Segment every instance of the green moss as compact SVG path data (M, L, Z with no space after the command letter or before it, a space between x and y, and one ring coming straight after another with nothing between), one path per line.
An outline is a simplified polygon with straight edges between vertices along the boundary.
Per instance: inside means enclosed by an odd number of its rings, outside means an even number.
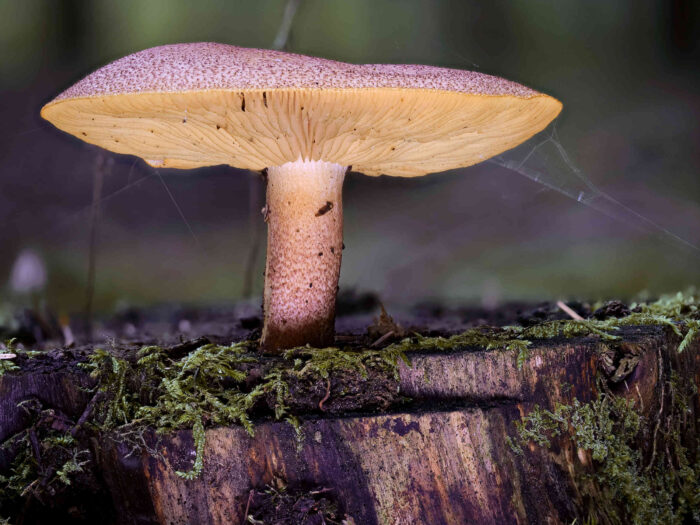
M351 518L340 513L332 490L327 488L304 486L289 487L284 480L278 477L274 477L271 482L263 488L251 490L248 502L248 513L245 517L245 522L255 525L263 525L272 523L337 524L343 523L348 524L356 522Z
M192 431L195 445L196 456L193 467L190 471L182 472L184 471L176 471L176 475L188 480L193 480L199 477L203 469L204 465L203 461L204 449L206 441L204 427L201 420L194 424Z
M459 334L448 337L425 337L418 335L404 339L387 347L384 351L395 352L403 357L411 352L426 350L431 351L439 350L448 351L458 350L472 347L487 350L499 349L518 352L517 360L519 369L528 357L528 348L531 342L522 337L517 327L496 328L484 327L471 329Z
M579 492L585 496L587 508L581 509L586 518L583 523L642 524L667 524L700 523L700 450L695 446L689 449L682 436L693 435L692 404L698 392L692 380L681 382L673 372L670 379L661 386L661 395L666 401L652 421L645 419L632 401L628 401L605 392L589 403L574 400L571 405L556 405L553 411L536 407L517 424L517 439L506 438L515 453L523 456L526 443L548 448L555 440L568 439L578 448L590 454L594 467L592 472L579 473L576 480ZM686 350L700 333L700 308L698 297L692 292L662 297L656 302L632 305L632 313L624 318L582 322L568 321L548 323L517 331L526 338L581 335L614 336L614 331L623 326L665 326L681 339L678 351Z
M589 452L595 468L592 473L579 473L576 480L580 493L587 496L588 509L583 509L591 523L678 524L700 521L700 461L682 445L683 423L689 395L693 395L688 386L683 391L674 378L669 384L674 402L665 417L667 422L662 431L652 439L665 443L665 453L657 454L649 449L649 430L653 422L646 421L631 401L605 393L589 403L581 403L576 399L570 406L558 405L551 411L537 407L517 424L518 439L509 441L516 454L523 454L523 445L531 443L548 448L558 436L572 440L576 447Z
M139 429L150 427L161 433L188 428L192 429L197 453L192 470L176 474L191 480L201 472L205 438L204 428L214 426L241 425L253 436L254 430L251 415L265 396L274 400L273 411L275 419L286 421L294 427L298 440L302 439L300 421L289 412L290 389L289 384L291 376L327 379L333 374L355 371L366 377L368 368L380 368L390 373L397 373L397 364L402 355L400 349L350 351L334 348L315 349L306 347L288 350L280 361L266 369L253 351L253 342L244 342L227 346L207 344L178 359L170 358L168 349L152 346L141 349L134 363L103 350L95 350L86 366L97 381L97 390L103 396L94 421L102 430L114 432L137 445L143 440ZM267 371L261 379L253 380L248 376L252 368Z
M228 346L214 345L202 346L181 359L172 359L165 348L152 346L141 349L134 364L102 350L94 351L88 366L105 396L98 422L104 430L116 430L127 436L140 434L134 427L151 427L162 433L185 428L192 428L197 452L192 471L177 473L189 479L201 473L205 434L202 429L212 426L240 424L252 435L254 431L251 414L263 396L274 399L274 418L289 422L295 429L299 442L302 438L300 421L290 413L288 405L290 398L290 378L311 376L327 380L334 374L357 372L366 378L368 368L380 368L398 378L398 364L401 359L410 366L406 353L423 350L453 350L471 347L487 350L500 349L517 353L517 364L520 369L528 356L528 350L532 340L562 337L594 336L609 341L620 339L613 332L620 326L631 324L667 324L679 335L685 337L681 346L686 347L695 335L693 320L687 317L698 311L696 297L679 294L648 305L639 305L639 311L623 319L545 322L531 327L477 328L449 337L410 337L379 350L318 349L303 347L286 351L280 363L268 369L263 378L251 386L247 376L251 366L259 364L253 342L242 342ZM681 323L685 323L686 331L684 335Z
M529 356L529 348L535 340L592 336L608 341L618 341L620 337L608 332L617 329L612 323L588 320L565 320L544 322L530 327L508 326L500 328L488 327L473 328L462 333L447 337L424 337L416 335L389 346L387 350L400 352L407 356L412 352L425 350L432 351L453 351L468 348L476 348L480 350L501 350L513 352L517 352L517 365L520 369Z
M431 351L441 350L446 351L454 351L469 348L475 348L481 350L501 350L513 352L517 352L516 363L520 369L529 356L529 348L534 340L550 339L563 337L568 338L587 336L593 335L605 340L614 341L620 338L605 331L606 326L599 326L600 322L568 320L569 321L549 321L529 327L507 326L502 328L488 327L477 327L449 337L424 337L416 335L389 346L387 350L398 351L409 356L411 352L426 350Z
M5 373L19 370L19 367L9 359L0 359L0 377ZM5 349L0 351L2 353L15 353L14 347L15 339L9 339L5 344Z
M0 362L0 378L5 373L19 370L19 367L12 362L11 360L7 359L1 359Z
M377 367L392 373L398 378L398 363L400 359L410 366L410 362L406 356L401 343L395 345L391 345L381 350L344 350L333 347L321 349L314 349L307 346L286 351L283 357L293 363L292 369L299 375L314 373L325 379L329 378L331 374L349 371L356 371L366 378L368 367Z
M15 346L16 342L16 338L12 338L4 343L4 350L0 344L0 353L12 353L16 355L20 355L28 359L31 359L44 353L39 351L26 350L22 348L18 348ZM7 372L12 372L20 370L20 367L11 359L0 359L0 377Z
M44 497L54 497L72 483L76 476L85 472L84 468L88 465L91 455L88 449L83 447L71 434L60 428L56 428L54 411L41 409L39 402L35 400L29 400L19 404L32 416L32 425L6 440L2 445L3 449L15 453L8 475L0 475L0 503L13 500L20 496L30 495L40 500Z
M456 350L473 347L483 350L502 349L508 351L517 351L517 364L520 369L528 357L528 349L533 341L559 338L594 337L613 343L622 340L614 333L624 326L663 326L668 328L682 340L678 348L679 352L688 347L700 334L700 298L692 290L685 293L663 296L655 302L635 304L631 305L634 312L623 318L547 321L527 327L515 326L507 326L502 328L484 327L474 328L450 337L423 337L416 335L388 347L409 355L411 351L432 350Z
M252 435L255 429L251 417L265 399L272 407L273 417L289 423L294 427L299 443L303 439L300 421L290 411L290 380L301 378L330 380L333 376L353 372L367 378L367 370L379 370L398 377L398 365L401 360L409 364L406 354L416 351L455 350L469 348L515 352L518 367L522 367L528 356L528 349L534 340L561 337L591 336L609 341L619 340L615 332L620 326L652 324L667 326L682 338L679 350L686 348L700 332L698 300L692 293L663 297L654 303L635 305L636 311L623 319L545 322L531 327L477 328L449 337L408 337L381 350L332 348L316 349L305 347L290 350L272 366L260 362L253 340L229 345L205 345L182 357L172 357L171 349L154 346L143 347L135 356L123 356L101 349L95 350L85 365L96 382L96 406L87 424L98 430L111 432L138 447L146 444L143 434L149 427L161 434L181 429L192 429L197 454L190 471L178 471L178 475L188 479L196 478L202 471L206 428L214 426L241 425ZM556 430L547 425L572 414L555 411L530 420L531 438ZM31 457L24 454L13 468L14 486L19 487L36 474L31 468ZM60 482L69 481L81 463L78 457L71 463L56 465L55 472ZM0 372L17 369L14 363L3 360L0 364ZM258 376L251 377L253 368ZM33 352L24 352L28 358Z
M97 383L96 390L103 396L93 421L103 430L114 432L137 445L142 442L141 429L153 427L159 434L185 428L192 428L197 453L192 471L176 473L187 480L198 476L202 469L205 438L204 426L241 424L252 435L253 427L249 415L258 399L264 392L262 385L248 390L244 385L247 375L245 367L258 360L250 351L251 343L245 342L228 346L216 345L204 345L180 359L171 358L167 349L155 346L145 347L139 351L135 363L119 358L106 351L98 349L90 357L86 366Z

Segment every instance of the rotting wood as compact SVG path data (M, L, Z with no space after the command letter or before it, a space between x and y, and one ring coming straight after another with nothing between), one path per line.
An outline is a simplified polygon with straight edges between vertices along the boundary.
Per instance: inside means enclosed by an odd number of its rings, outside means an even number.
M522 457L514 453L507 440L515 437L515 423L537 405L549 408L578 399L583 403L595 397L599 377L614 394L638 401L641 412L653 420L665 399L662 379L673 371L700 385L700 345L697 341L679 355L676 351L678 340L662 327L624 328L622 344L605 343L593 337L535 343L520 370L515 352L460 349L449 352L411 353L412 368L401 365L398 383L402 394L412 398L411 404L390 407L385 413L317 414L302 421L303 441L297 442L292 426L279 422L257 422L254 438L239 427L209 429L206 433L205 466L200 479L189 481L176 476L175 471L190 469L195 445L189 430L161 436L146 431L144 439L159 455L136 452L108 435L94 442L93 453L121 523L241 523L250 491L281 477L291 486L306 485L329 487L342 509L358 523L377 524L429 523L566 523L583 519L583 497L573 479L592 468L590 457L562 439L549 449L530 446ZM21 428L21 416L15 404L23 398L36 396L78 419L92 397L77 387L90 383L83 374L64 370L61 374L9 375L0 378L0 392L12 393L1 398L0 437ZM691 418L700 413L697 394L691 407ZM320 387L315 406L328 392L325 381ZM697 440L697 431L689 430L686 439Z

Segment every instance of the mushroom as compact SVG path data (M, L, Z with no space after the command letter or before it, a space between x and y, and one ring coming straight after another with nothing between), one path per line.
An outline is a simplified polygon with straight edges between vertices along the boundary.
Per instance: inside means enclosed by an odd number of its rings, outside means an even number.
M561 111L560 101L513 82L481 73L419 65L356 65L271 50L250 49L213 43L163 45L132 54L97 70L45 105L40 114L55 126L83 140L115 152L140 156L153 166L185 169L222 164L250 170L266 170L268 238L264 296L264 322L261 347L270 353L305 344L319 347L333 345L336 296L343 248L342 184L349 168L371 176L385 175L411 177L472 165L514 147L546 127Z

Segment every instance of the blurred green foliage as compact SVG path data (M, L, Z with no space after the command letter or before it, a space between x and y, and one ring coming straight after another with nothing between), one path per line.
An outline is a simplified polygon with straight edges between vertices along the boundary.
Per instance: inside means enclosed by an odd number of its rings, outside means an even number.
M699 1L623 0L612 2L533 0L486 2L459 0L302 0L291 27L287 50L352 62L410 62L471 69L504 76L558 97L566 106L558 121L558 132L570 156L596 184L653 220L700 245L699 109ZM573 295L596 298L678 289L700 282L696 253L685 253L613 221L495 166L484 165L419 180L369 180L351 174L345 186L346 244L341 285L376 290L386 302L413 302L430 297L481 301ZM0 141L0 245L0 287L18 251L29 244L45 255L50 273L48 298L62 310L74 310L83 304L86 261L87 216L94 151L42 123L37 116L41 104L104 63L147 47L175 42L214 41L250 47L271 47L286 7L286 0L0 0L0 112L7 123ZM96 305L109 309L119 301L145 303L169 300L212 301L239 298L253 217L257 202L248 198L254 179L223 168L200 171L196 179L179 172L164 172L174 194L201 240L193 244L158 181L152 178L105 204L99 247ZM107 192L149 174L140 164L119 156ZM225 205L212 192L231 196ZM56 224L65 219L69 225L57 233ZM261 291L261 256L256 291Z

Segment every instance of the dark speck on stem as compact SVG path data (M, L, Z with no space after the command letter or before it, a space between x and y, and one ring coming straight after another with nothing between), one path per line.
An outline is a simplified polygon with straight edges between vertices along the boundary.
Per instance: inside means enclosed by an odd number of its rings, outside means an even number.
M325 214L330 211L333 207L333 203L329 201L326 201L325 205L323 206L316 212L315 217L319 217Z

